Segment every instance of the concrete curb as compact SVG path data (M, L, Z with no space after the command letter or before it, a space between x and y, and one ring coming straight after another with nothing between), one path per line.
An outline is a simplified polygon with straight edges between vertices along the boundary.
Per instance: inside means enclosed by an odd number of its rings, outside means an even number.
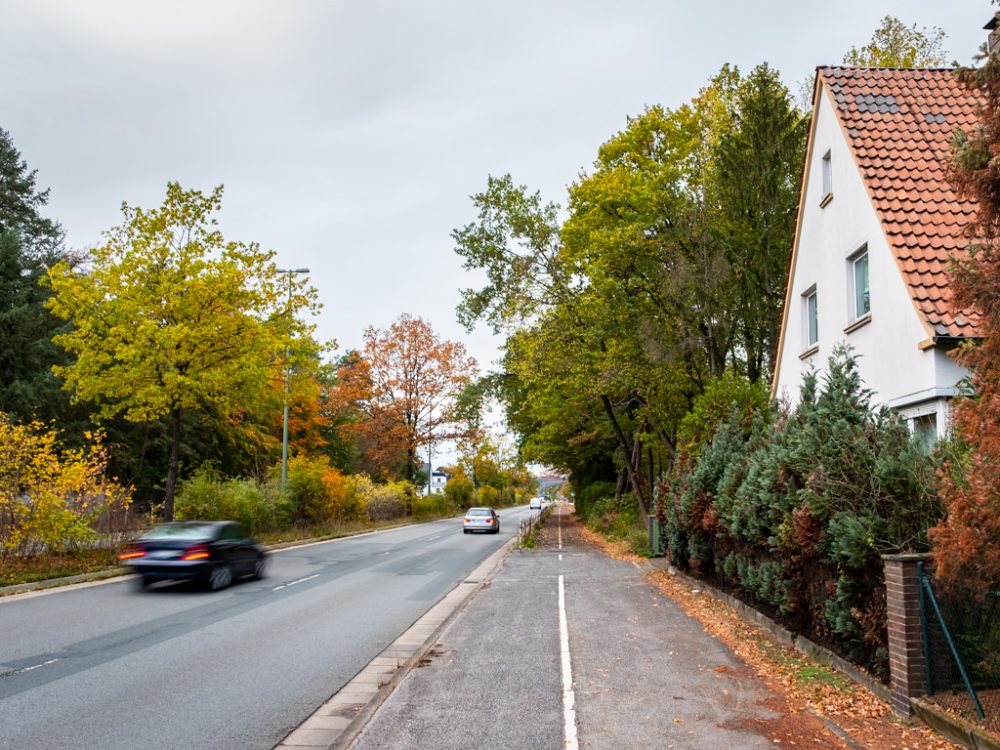
M1000 741L987 735L979 728L940 709L929 700L925 698L911 699L911 703L917 716L926 724L940 734L958 744L962 744L971 750L1000 750Z
M474 595L497 574L517 541L512 538L482 563L463 581L439 601L298 727L275 746L275 750L347 750L377 710L411 669L419 666L438 641L440 635Z
M124 568L112 568L99 571L77 575L31 582L0 587L0 597L41 590L56 588L81 583L85 583L129 575L130 571Z

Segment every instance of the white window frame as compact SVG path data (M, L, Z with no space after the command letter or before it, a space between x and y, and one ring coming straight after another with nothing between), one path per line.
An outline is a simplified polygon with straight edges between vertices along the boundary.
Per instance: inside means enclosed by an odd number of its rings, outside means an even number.
M854 322L870 318L871 314L871 276L870 257L867 242L848 257L849 321ZM859 265L863 260L865 269L864 280L866 287L863 296L859 296L858 283L858 277Z
M820 206L823 207L832 199L833 191L832 158L832 151L828 150L822 157L821 162L822 192Z
M818 300L817 287L814 283L802 294L803 334L803 350L808 351L817 347L819 343L818 308Z

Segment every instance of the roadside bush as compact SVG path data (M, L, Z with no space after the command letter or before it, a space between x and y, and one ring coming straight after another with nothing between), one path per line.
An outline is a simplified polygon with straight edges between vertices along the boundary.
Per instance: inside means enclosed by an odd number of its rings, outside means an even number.
M37 421L26 425L12 423L6 414L0 413L0 554L33 555L44 553L60 554L98 538L92 524L103 517L106 527L119 534L125 533L130 496L127 489L105 477L106 457L99 436L86 435L90 444L87 449L67 450L59 448L57 431Z
M326 475L330 467L328 459L324 457L316 458L305 456L295 456L288 461L287 488L294 502L297 519L320 524L331 519L332 515L329 491L326 481Z
M413 499L412 504L412 515L416 518L441 518L455 514L455 508L449 500L445 493L432 493L429 495L421 495Z
M574 499L577 515L583 518L589 517L590 509L599 501L605 498L613 497L616 492L616 487L613 482L603 481L596 481L582 486L574 488Z
M694 456L681 456L673 479L662 487L661 510L671 560L678 566L745 596L800 632L885 676L886 631L882 554L927 550L927 530L940 516L940 507L933 489L933 467L900 419L884 409L873 409L849 350L841 347L831 356L821 388L816 374L806 376L797 409L789 413L759 408L751 423L743 406L736 405Z
M367 498L366 506L368 518L373 521L391 520L404 517L407 513L407 508L415 494L415 490L408 482L399 481L380 485L372 483L368 489L369 494Z
M626 492L619 498L607 496L592 503L587 514L583 519L591 529L597 531L610 538L627 542L631 550L637 554L649 556L648 528L632 495Z
M297 520L320 524L337 523L347 523L362 520L365 516L365 496L356 492L355 487L338 469L332 466L326 456L315 457L296 456L288 464L288 489L295 505Z
M487 485L482 485L478 491L478 505L482 507L498 507L500 504L500 492L494 487Z
M293 513L293 500L289 494L282 496L276 483L261 485L250 479L225 479L212 467L207 465L202 467L180 485L175 501L175 517L179 520L234 520L246 527L252 535L284 528L290 524Z
M464 473L458 472L450 478L444 489L445 495L452 506L457 509L466 509L472 506L475 495L475 488L473 483Z

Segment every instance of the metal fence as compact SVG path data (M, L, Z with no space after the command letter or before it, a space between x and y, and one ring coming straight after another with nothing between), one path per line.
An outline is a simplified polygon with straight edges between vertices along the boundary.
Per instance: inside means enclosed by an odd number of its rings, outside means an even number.
M950 584L945 588L921 569L921 610L926 661L928 694L937 704L981 726L992 734L1000 735L1000 592L982 594L960 585Z
M523 545L525 539L532 534L536 524L540 523L550 513L550 508L546 508L537 514L531 513L528 517L521 519L516 537L516 545Z

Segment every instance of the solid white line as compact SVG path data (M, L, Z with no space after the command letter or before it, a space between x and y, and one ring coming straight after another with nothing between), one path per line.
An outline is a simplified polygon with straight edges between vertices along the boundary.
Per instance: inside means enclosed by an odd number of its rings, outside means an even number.
M565 603L565 595L564 576L560 574L558 582L558 594L561 662L563 689L564 732L565 740L564 747L568 750L578 750L578 746L575 706L575 694L573 685Z

